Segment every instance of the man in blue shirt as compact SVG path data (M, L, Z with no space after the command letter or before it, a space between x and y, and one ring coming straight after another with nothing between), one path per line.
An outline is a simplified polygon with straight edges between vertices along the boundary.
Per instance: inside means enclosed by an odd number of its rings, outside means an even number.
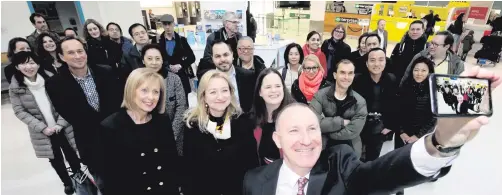
M181 79L186 96L188 97L188 95L191 91L189 80L193 75L189 75L190 71L192 71L192 65L195 61L195 56L192 50L185 37L180 36L178 33L174 32L174 28L175 24L173 16L169 14L165 14L160 17L164 31L160 36L159 41L158 41L161 48L165 48L166 59L163 60L169 62L167 68L170 71L178 75Z

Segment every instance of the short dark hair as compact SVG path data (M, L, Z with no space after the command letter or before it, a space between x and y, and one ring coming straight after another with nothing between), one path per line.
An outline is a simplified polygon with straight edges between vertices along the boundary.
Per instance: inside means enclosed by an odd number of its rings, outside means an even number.
M66 37L62 39L61 39L59 44L57 46L56 50L57 54L63 54L62 48L62 44L67 41L74 40L76 40L81 43L84 48L85 51L85 45L83 41L81 39L73 37Z
M137 27L140 26L144 28L146 32L147 30L147 29L143 24L137 23L132 24L129 28L128 31L131 37L133 37L133 35L132 30Z
M160 46L161 45L155 44L148 44L146 45L142 48L141 53L142 58L144 58L146 51L151 50L149 49L154 49L158 50L161 54L163 61L168 59L167 58L167 57L165 53L165 49L164 51Z
M223 40L221 39L216 39L211 45L211 51L213 50L213 48L215 45L224 44L228 47L231 53L233 53L233 51L230 45ZM212 53L214 52L212 52L210 52Z
M366 40L370 38L371 37L377 37L379 45L381 41L381 37L376 33L368 33L367 38Z
M34 49L32 45L24 38L20 37L15 37L10 40L8 44L8 49L7 56L10 60L13 57L17 42L23 42L27 43L30 48L31 51L34 51Z
M367 37L369 33L365 32L367 33L364 33L360 36L358 40L358 44L357 49L359 50L360 49L360 45L362 41L363 38Z
M29 18L32 24L35 24L35 17L42 17L47 23L47 21L44 15L37 13L32 13Z
M412 83L411 81L414 80L413 75L413 70L417 64L422 63L426 64L429 70L429 74L434 73L434 62L428 58L424 56L421 56L411 62L410 69L407 70L410 72L406 72L405 75L408 74L408 77L403 78L403 85L400 86L400 88L406 86L410 86L408 85ZM428 79L427 79L423 81L428 83ZM427 89L426 91L428 91Z
M440 31L435 34L437 35L441 35L445 36L444 45L449 45L448 49L452 47L454 42L454 38L452 34L450 32L446 31Z
M272 68L266 68L260 72L257 78L255 87L254 92L253 105L251 109L251 113L252 113L255 124L260 126L265 124L269 118L265 102L261 96L259 95L264 78L268 75L272 74L276 74L280 79L282 76L276 69ZM272 112L272 120L275 121L278 113L283 107L296 101L293 98L285 85L284 80L281 80L283 87L283 92L284 96L279 107Z
M287 45L285 49L284 56L285 68L287 68L287 64L289 63L289 53L292 48L297 48L298 51L300 56L299 63L300 64L302 64L304 59L304 56L303 51L300 45L296 43L291 43Z
M114 22L111 22L107 24L106 29L107 31L108 29L110 26L110 25L114 25L117 26L118 30L119 29L121 37L123 34L123 32L120 26L119 24L118 26L118 24Z
M66 31L70 30L74 32L76 36L77 35L78 37L78 34L76 30L72 28L66 28L63 32L65 35Z
M314 35L316 34L319 35L320 39L322 37L320 33L316 31L311 31L307 36L307 41Z
M415 24L421 24L422 28L425 28L423 21L419 20L417 20L413 21L410 25L409 27L410 29L412 25Z
M355 66L353 62L351 60L347 59L343 59L341 60L337 63L336 64L334 68L334 71L332 72L336 73L338 70L339 65L342 64L352 64L354 67L355 69Z
M47 74L45 74L44 70L40 64L40 61L37 55L33 52L22 51L20 52L15 54L12 58L12 66L17 67L21 64L28 62L32 58L34 62L39 65L39 68L37 72L39 74L44 78L46 79L48 78ZM15 68L14 77L20 86L27 86L24 82L24 78L25 76L21 71L16 68Z
M382 52L386 53L385 50L379 47L375 48L374 48L368 51L366 55L369 57L369 55L371 52L378 51L384 51Z

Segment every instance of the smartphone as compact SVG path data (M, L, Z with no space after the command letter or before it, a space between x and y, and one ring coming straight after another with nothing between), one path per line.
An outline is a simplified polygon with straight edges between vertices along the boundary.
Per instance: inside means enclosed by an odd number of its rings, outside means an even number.
M454 75L431 74L429 78L431 99L431 108L433 113L438 117L464 117L487 116L491 116L493 113L491 87L491 81L487 79L484 79Z

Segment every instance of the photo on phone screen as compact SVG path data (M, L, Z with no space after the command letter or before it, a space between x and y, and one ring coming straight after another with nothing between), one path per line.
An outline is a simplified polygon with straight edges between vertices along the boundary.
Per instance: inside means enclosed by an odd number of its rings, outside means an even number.
M490 82L488 79L482 79L465 77L446 75L435 75L430 78L436 80L430 84L435 85L433 91L435 95L433 103L433 111L439 116L450 116L483 115L490 116L492 112Z

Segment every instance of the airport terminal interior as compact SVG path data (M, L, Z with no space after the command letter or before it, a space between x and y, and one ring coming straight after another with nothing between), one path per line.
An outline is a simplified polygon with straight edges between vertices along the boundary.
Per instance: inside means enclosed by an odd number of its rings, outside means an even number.
M16 37L25 37L35 30L29 20L29 15L35 12L49 15L51 29L60 33L67 28L72 28L82 35L84 20L94 17L104 25L111 21L121 24L125 36L130 37L127 32L128 26L137 22L146 25L150 33L159 34L163 31L160 19L162 15L169 14L175 17L177 26L175 31L193 39L192 47L197 59L192 66L196 68L204 49L200 34L208 35L221 27L221 17L225 10L236 12L242 19L239 28L240 32L246 32L245 11L249 7L257 23L255 47L255 55L263 53L266 66L278 68L284 65L283 59L284 47L287 43L295 42L303 46L306 42L306 35L313 30L320 31L323 39L330 39L333 28L338 24L343 24L347 36L344 41L355 51L358 46L358 38L361 34L376 30L379 19L387 20L386 29L389 33L386 55L390 57L395 47L408 28L410 22L421 19L432 10L442 18L434 27L434 31L445 31L459 13L470 13L464 27L474 32L474 43L465 60L465 70L478 65L502 76L502 63L496 61L485 64L485 60L475 59L475 53L483 48L481 37L490 36L491 27L486 23L501 14L502 2L482 1L359 1L314 1L296 5L281 2L261 0L255 1L227 1L220 7L221 2L203 1L150 1L142 2L129 1L124 3L89 1L76 2L69 5L58 2L5 2L1 1L2 41L2 90L1 123L1 194L10 195L48 195L63 194L63 184L47 159L35 157L27 126L16 117L9 99L9 85L6 81L3 68L10 62L6 58L7 44L10 39ZM405 190L406 195L502 195L502 155L499 151L502 146L502 101L502 90L500 86L492 92L493 112L489 124L483 127L476 138L463 147L458 157L454 161L451 171L444 177L435 182L425 183ZM188 94L189 107L197 106L195 83L191 80L192 92ZM380 156L384 155L394 149L394 141L385 141ZM114 6L123 6L127 13L113 10ZM137 13L129 14L130 10L137 10ZM11 24L22 23L16 27ZM8 14L17 14L15 17ZM326 11L313 11L322 9Z

